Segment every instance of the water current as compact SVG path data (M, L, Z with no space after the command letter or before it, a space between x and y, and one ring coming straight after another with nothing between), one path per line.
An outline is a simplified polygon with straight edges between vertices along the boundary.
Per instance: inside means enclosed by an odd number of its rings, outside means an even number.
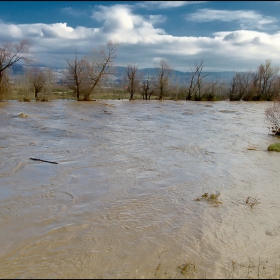
M0 278L270 278L280 278L280 183L279 179L280 153L266 151L269 145L278 141L277 137L268 134L269 123L265 116L265 109L273 105L269 102L237 102L145 101L108 100L88 102L64 101L38 102L0 102ZM218 203L202 198L203 193L218 194ZM246 201L248 197L254 198L259 202L251 207ZM57 162L57 164L30 160L30 157Z

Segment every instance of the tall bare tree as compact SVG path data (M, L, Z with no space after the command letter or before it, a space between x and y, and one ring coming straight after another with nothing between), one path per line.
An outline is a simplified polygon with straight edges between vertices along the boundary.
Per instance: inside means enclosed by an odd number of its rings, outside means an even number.
M230 95L229 97L231 101L244 99L245 101L256 100L273 100L278 98L279 92L279 74L278 76L279 68L277 67L273 68L270 61L267 59L265 65L261 64L257 69L255 73L248 72L240 73L236 73L232 80L229 91Z
M257 90L258 84L258 76L250 72L243 72L245 73L238 72L234 76L230 85L229 93L229 99L232 101L244 100L246 101L253 100L255 94Z
M242 73L236 73L232 79L232 82L230 84L229 93L229 97L230 101L236 101L241 100L243 94L242 85Z
M271 65L271 61L270 60L266 60L265 65L261 64L258 68L255 79L256 79L256 85L257 89L256 94L258 99L272 100L276 92L273 91L273 85L279 71L278 67L273 68Z
M9 42L4 44L0 46L0 96L2 95L3 87L5 86L4 83L8 78L8 75L7 70L14 64L21 60L27 62L31 61L28 57L29 48L29 44L28 40L23 40L18 44L14 44Z
M202 75L204 61L202 59L199 64L196 61L195 69L193 70L191 70L190 83L189 81L188 92L186 99L186 100L190 100L194 99L195 100L201 100L203 84L203 80L207 75L208 77L209 73L203 74Z
M149 76L145 79L143 78L141 83L142 93L143 100L150 100L151 96L154 92L156 89L156 88L151 78Z
M196 79L195 81L197 73L199 69L197 68L194 70L192 70L190 78L190 80L188 88L188 94L186 98L186 100L192 100L193 94L194 96L195 89Z
M150 87L150 81L148 79L144 79L142 82L141 87L142 85L142 94L143 100L148 100L148 94ZM150 99L150 94L149 96L149 101Z
M220 78L215 78L207 85L206 86L204 96L206 97L207 101L211 101L215 99L216 94L217 90L221 88L224 84L223 82L220 82Z
M68 87L73 90L74 90L76 98L79 102L81 93L85 93L87 87L89 87L88 77L90 68L90 66L89 62L85 60L85 58L78 59L77 51L75 50L74 60L65 59L68 65L68 71L66 76Z
M172 75L173 70L170 66L165 59L161 59L159 63L159 68L158 66L157 70L156 87L159 92L159 100L162 100L164 95L168 88L169 84L169 80L171 73Z
M126 71L125 74L124 81L126 85L126 90L129 92L130 96L129 100L133 100L133 97L136 92L140 90L140 85L142 78L143 75L138 71L138 66L129 64L126 68L125 71Z
M40 93L42 91L46 81L46 77L44 71L43 71L37 67L34 67L30 69L28 74L30 78L29 78L32 85L34 89L34 91L35 99L38 100L38 93Z
M114 59L116 58L117 44L112 42L113 41L109 41L107 44L106 48L102 47L98 50L93 50L93 57L92 61L91 66L89 69L89 78L91 82L89 90L85 95L84 100L90 100L90 96L94 91L95 89L101 82L106 76L114 74L113 63Z
M241 86L240 90L242 95L242 99L245 101L249 101L253 100L255 91L254 81L254 77L253 73L249 72L246 72L242 74L241 78L241 82L240 86Z

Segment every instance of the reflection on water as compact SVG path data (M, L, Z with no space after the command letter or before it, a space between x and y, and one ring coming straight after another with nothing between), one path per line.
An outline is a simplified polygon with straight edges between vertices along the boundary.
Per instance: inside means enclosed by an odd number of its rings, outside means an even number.
M278 278L280 274L280 259L279 154L266 151L269 144L277 142L276 138L269 136L264 111L271 104L267 102L242 102L104 101L90 102L56 101L47 103L0 102L1 131L0 138L0 263L0 278L230 278L269 277ZM204 200L196 201L204 192L220 194L218 208ZM248 196L257 197L261 203L251 209L245 202ZM31 157L58 162L58 165L29 160Z

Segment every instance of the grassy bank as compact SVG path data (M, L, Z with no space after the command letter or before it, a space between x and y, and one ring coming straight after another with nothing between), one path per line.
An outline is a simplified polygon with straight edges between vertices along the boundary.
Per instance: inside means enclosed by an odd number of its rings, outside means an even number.
M61 100L76 100L76 97L74 91L69 89L64 86L57 85L51 89L46 89L42 92L38 93L38 97L40 101ZM97 99L107 99L116 100L129 99L131 94L120 87L115 87L113 88L97 88L94 92L90 97L92 100ZM0 100L7 100L30 101L35 100L35 95L33 89L27 89L23 87L13 86L9 91L9 92L0 97ZM164 100L186 100L186 93L181 91L175 91L171 89L163 97ZM219 94L221 95L215 97L212 101L215 101L227 99L227 96ZM139 93L135 93L133 97L134 100L143 100L143 96ZM160 97L156 94L150 97L151 100L158 100ZM201 98L201 101L206 101L208 98Z

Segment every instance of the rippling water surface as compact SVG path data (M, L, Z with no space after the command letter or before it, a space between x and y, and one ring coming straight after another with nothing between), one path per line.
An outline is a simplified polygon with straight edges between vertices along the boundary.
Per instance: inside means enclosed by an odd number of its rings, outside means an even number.
M263 111L272 104L268 102L248 102L102 101L90 102L55 101L51 102L0 102L0 141L0 278L238 278L280 278L280 184L279 179L280 153L267 151L267 146L280 140L267 134L269 124ZM205 192L219 194L220 205L203 199L197 201ZM252 208L245 202L248 196L259 199L259 203ZM30 160L30 156L59 163L53 164Z

